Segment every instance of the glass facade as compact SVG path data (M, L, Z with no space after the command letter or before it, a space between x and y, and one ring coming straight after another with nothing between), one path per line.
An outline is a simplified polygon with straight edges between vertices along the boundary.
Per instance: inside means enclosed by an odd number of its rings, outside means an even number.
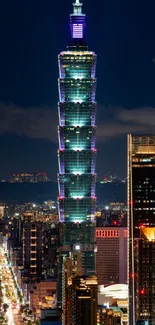
M59 125L58 129L59 147L58 153L59 173L58 179L59 189L59 196L58 200L60 221L64 224L63 245L70 245L67 250L71 250L75 243L80 242L82 249L83 269L86 274L95 272L94 245L95 239L95 235L94 231L95 227L94 221L95 205L96 201L95 192L96 176L95 172L96 152L95 143L96 127L95 123L96 115L96 104L95 100L96 86L96 80L95 76L96 68L96 54L88 49L83 39L85 23L85 16L82 12L82 4L77 0L73 5L73 14L70 15L70 25L72 40L66 51L60 53L58 57L59 69L59 78L58 82L59 92L59 100L58 107Z
M136 297L136 318L137 322L136 323L144 321L144 323L151 325L155 323L155 290L154 286L155 280L155 227L149 228L145 227L141 229L141 238L136 240L135 241L134 256L135 254L135 272L137 275L135 283L135 291L137 292Z
M96 325L97 323L97 279L95 276L89 277L88 278L84 276L77 276L67 282L66 294L67 300L67 311L68 311L65 324L70 325Z
M146 319L150 325L154 323L154 300L148 299L149 294L152 295L150 283L153 279L149 276L146 281L144 274L148 276L147 271L148 273L147 263L149 263L149 267L154 273L155 264L154 266L155 261L151 259L151 254L154 254L154 243L145 238L145 240L141 240L142 232L145 228L149 230L149 227L155 227L155 146L155 135L138 135L136 136L128 135L128 222L129 234L128 257L128 272L129 294L129 324L135 325L138 321ZM146 294L142 290L147 287ZM146 262L145 257L148 253L148 259ZM139 288L137 287L139 280Z
M59 139L60 149L66 149L78 151L78 150L95 149L95 134L96 128L94 127L89 126L85 127L78 127L80 126L74 127L75 126L71 127L66 126L62 127L59 127L58 131L59 135Z
M59 113L60 119L59 117L60 122L60 126L64 127L65 126L70 126L74 127L79 126L79 127L88 126L95 126L95 119L96 107L96 103L78 103L80 102L76 103L72 102L74 103L59 103Z
M95 206L95 199L89 198L81 198L83 199L75 198L65 198L65 201L64 199L60 197L59 200L59 209L60 217L63 222L65 221L66 223L69 222L79 223L84 222L91 220L93 221L94 220Z
M75 174L80 174L78 175L90 173L94 174L96 172L95 171L96 151L92 150L83 150L79 151L69 150L59 150L58 154L59 160L59 168L60 174L68 173Z

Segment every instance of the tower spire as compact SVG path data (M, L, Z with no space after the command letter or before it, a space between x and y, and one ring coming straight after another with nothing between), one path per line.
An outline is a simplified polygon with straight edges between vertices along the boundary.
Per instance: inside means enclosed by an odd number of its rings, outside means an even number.
M75 2L73 4L73 14L70 15L70 25L72 37L74 39L83 39L83 36L85 24L85 16L82 12L82 8L83 4L79 1L81 0L75 0Z
M80 3L80 0L76 0L75 4L74 2L73 5L73 14L80 15L82 14L82 5L84 4Z

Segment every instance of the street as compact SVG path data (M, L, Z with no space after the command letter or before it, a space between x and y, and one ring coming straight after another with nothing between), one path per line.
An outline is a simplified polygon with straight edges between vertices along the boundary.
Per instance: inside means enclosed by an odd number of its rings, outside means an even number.
M1 304L0 308L1 312L1 318L0 322L1 324L14 325L23 325L24 323L22 319L22 314L20 308L20 300L19 298L16 284L15 279L12 272L11 271L11 267L8 263L7 257L3 248L4 247L0 247L0 271L1 291Z

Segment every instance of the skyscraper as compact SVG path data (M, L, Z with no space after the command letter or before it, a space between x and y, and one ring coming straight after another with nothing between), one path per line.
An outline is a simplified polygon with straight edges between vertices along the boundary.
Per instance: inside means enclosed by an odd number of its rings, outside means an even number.
M96 106L95 98L96 82L95 74L96 60L96 56L94 52L89 51L84 41L85 16L82 12L82 4L77 0L73 5L73 14L70 15L70 25L72 40L66 51L60 53L59 58L59 132L59 150L58 154L59 162L59 209L60 221L64 223L64 249L68 252L74 252L81 251L83 256L83 270L84 274L92 274L95 270L94 246L95 236L94 231L95 193L95 183L96 179L95 168L95 159L96 155L95 140L95 136L96 128L95 124Z
M92 276L86 277L87 276L80 277L82 276L77 276L72 279L68 279L68 284L66 289L67 291L66 295L67 299L68 306L67 307L68 311L65 324L70 325L94 325L96 324L97 304L97 280L96 276Z
M23 281L25 282L29 282L30 280L34 282L38 279L42 279L43 253L43 224L34 220L33 221L32 215L26 214L24 215L23 234L23 264L24 276Z
M71 41L66 50L60 53L58 58L59 64L59 102L58 106L59 122L58 134L59 142L58 158L59 164L59 174L58 178L59 190L59 196L58 200L59 206L59 214L60 220L63 224L63 238L61 252L62 259L70 258L73 267L72 272L75 275L85 275L87 276L95 274L95 225L94 218L96 198L95 195L95 184L96 180L95 167L96 150L95 143L96 124L95 126L96 108L95 96L96 90L96 80L95 76L96 68L96 54L89 50L84 40L85 16L82 12L82 5L79 0L76 0L73 6L73 12L70 16Z
M122 284L127 284L127 249L128 233L127 228L123 227L113 226L105 227L96 227L96 241L97 245L96 262L96 272L98 281L98 285L107 285L119 283Z
M143 322L145 324L155 324L155 227L146 227L142 226L140 230L140 239L135 240L135 271L136 275L135 290L138 293L136 299L136 319L138 320L138 324Z
M136 257L140 261L142 256L137 257L137 241L140 237L142 227L150 227L155 226L155 199L154 195L155 191L155 136L136 136L128 135L128 220L129 234L128 257L128 272L129 294L129 324L135 325L139 321L144 320L151 324L151 314L147 315L144 307L146 298L143 290L138 290L137 285L141 270L137 269ZM142 302L141 310L143 310L139 316L135 309L138 300ZM145 287L145 277L143 277L141 284L141 288ZM153 295L148 286L147 290L147 294ZM145 255L144 251L139 249L139 254ZM143 295L143 300L140 299L139 295Z

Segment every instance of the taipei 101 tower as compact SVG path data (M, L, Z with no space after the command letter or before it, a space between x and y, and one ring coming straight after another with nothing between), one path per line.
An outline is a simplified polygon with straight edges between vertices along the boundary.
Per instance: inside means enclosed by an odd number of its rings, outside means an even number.
M95 222L94 217L96 201L95 190L96 177L95 170L96 151L95 142L96 126L95 122L96 116L96 104L95 100L96 86L96 80L95 76L96 68L96 54L88 49L84 39L85 19L85 14L82 13L82 3L77 0L73 5L73 12L70 16L71 41L66 50L60 53L58 58L59 64L59 102L58 106L59 124L58 130L59 146L58 154L59 170L58 182L59 186L59 196L58 200L59 208L59 217L62 224L62 240L61 247L62 269L60 273L62 278L62 289L62 302L64 299L65 291L64 284L69 277L82 277L95 279Z

